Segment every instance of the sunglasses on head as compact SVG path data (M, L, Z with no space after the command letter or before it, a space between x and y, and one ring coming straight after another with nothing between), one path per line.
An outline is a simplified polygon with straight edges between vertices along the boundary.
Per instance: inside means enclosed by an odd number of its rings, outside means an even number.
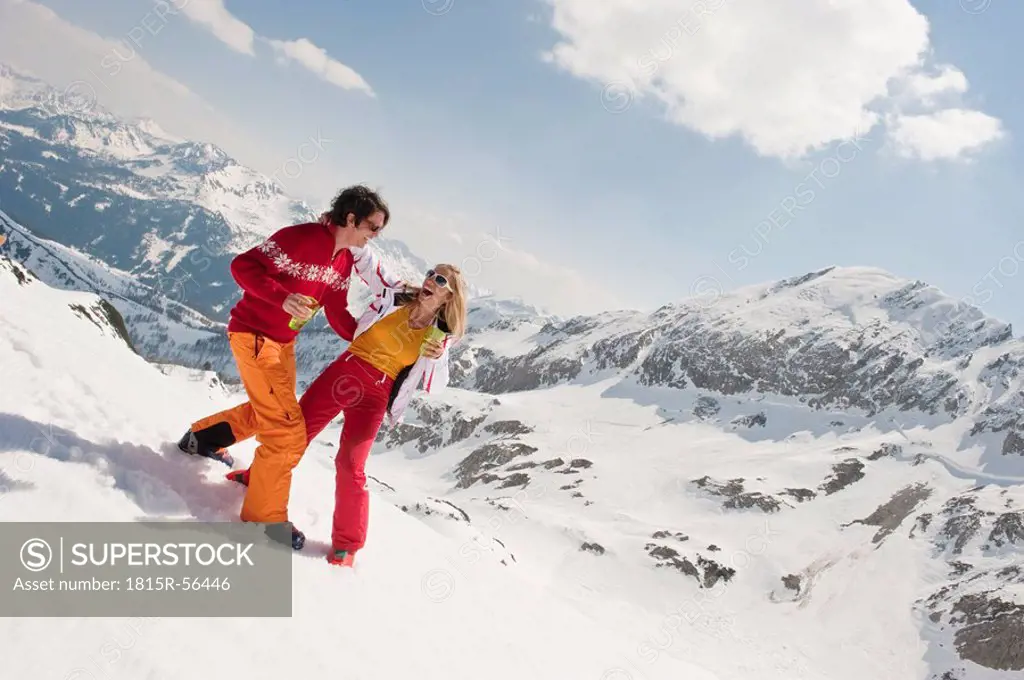
M437 273L434 269L427 270L426 277L427 279L431 279L438 285L443 287L450 288L448 278L441 274Z

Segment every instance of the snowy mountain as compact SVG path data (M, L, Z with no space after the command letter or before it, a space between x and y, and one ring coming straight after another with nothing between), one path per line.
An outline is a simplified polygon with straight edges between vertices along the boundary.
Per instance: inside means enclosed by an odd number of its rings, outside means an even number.
M140 355L151 361L166 362L176 359L175 363L185 366L200 367L211 359L188 350L197 343L223 338L223 325L208 318L174 299L155 290L127 272L115 269L90 256L56 242L41 238L0 211L0 231L6 238L0 254L22 265L50 286L67 290L92 293L99 296L117 312L130 343ZM224 362L223 351L217 353L217 361Z
M580 556L550 568L565 590L618 593L626 584L651 579L642 569L656 565L691 578L698 589L721 589L706 621L687 594L689 624L721 625L724 616L737 647L694 640L708 655L688 657L729 678L721 659L737 657L737 648L779 634L777 649L796 646L804 662L818 665L810 675L770 675L741 655L738 667L765 677L1009 678L1024 668L1019 640L1024 628L1024 574L1019 566L1024 542L1024 448L1021 444L1024 345L1007 326L945 296L935 288L870 268L831 268L789 280L737 290L714 301L683 301L647 314L618 312L551 323L509 318L474 324L472 337L459 352L455 383L474 398L416 402L418 417L379 439L395 467L409 466L408 479L440 479L432 492L466 508L479 501L508 511L510 494L532 498L521 540L542 532L561 537L564 555L571 545L612 560L597 572ZM831 643L814 630L824 618L841 630ZM673 636L655 626L646 651L657 658L658 640ZM840 645L865 660L826 658ZM676 646L696 632L675 630ZM679 602L667 584L663 599Z
M821 414L817 433L850 412L894 426L916 418L935 426L955 421L969 427L962 435L963 445L978 444L976 464L995 474L1019 472L1024 445L1024 380L1019 369L1024 358L1024 342L1013 337L1011 328L919 281L909 281L874 268L830 268L788 280L746 287L722 296L712 304L696 299L664 306L651 314L620 312L531 324L527 320L501 319L486 325L474 324L472 340L461 350L456 380L462 387L496 394L535 389L561 384L593 384L608 380L607 396L629 395L644 405L659 405L664 416L674 420L725 419L718 402L739 395L750 405L766 400ZM788 421L779 426L754 406L750 413L729 413L729 418L749 419L774 437L787 434ZM701 414L690 413L696 399L702 399Z
M0 206L10 217L42 237L70 246L130 275L143 284L218 321L226 321L227 312L239 295L227 267L233 255L255 245L278 228L315 219L317 212L304 203L287 196L273 180L240 164L214 144L177 139L162 131L152 120L125 121L91 101L81 101L73 91L60 91L39 80L0 63ZM417 280L429 267L402 243L379 237L374 243L390 267Z

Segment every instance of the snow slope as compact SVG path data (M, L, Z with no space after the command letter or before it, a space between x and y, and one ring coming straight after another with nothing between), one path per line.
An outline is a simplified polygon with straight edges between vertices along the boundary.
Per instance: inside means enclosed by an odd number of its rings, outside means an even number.
M631 640L615 627L572 608L498 560L461 561L458 582L449 580L453 556L464 556L468 534L446 534L388 502L385 494L374 492L371 513L372 538L354 572L332 568L322 560L329 529L333 476L329 449L317 444L296 472L291 513L310 538L304 553L294 555L294 613L290 619L5 619L0 624L5 678L132 678L241 677L278 680L285 677L382 678L626 678L618 669L631 652ZM192 417L236 403L228 389L197 372L155 367L133 352L103 312L105 304L93 294L52 289L19 264L0 257L0 428L0 521L132 521L156 518L234 519L240 502L240 489L222 481L223 466L182 456L172 444ZM714 680L716 676L687 663L673 661L642 677Z
M955 459L956 438L940 430L915 430L909 438L869 422L845 431L811 433L815 413L761 402L770 422L789 412L789 436L762 438L710 418L667 423L655 408L603 393L601 385L569 385L491 396L456 389L416 406L419 415L380 440L370 470L396 488L392 495L411 505L410 489L433 501L414 511L445 522L442 503L455 504L511 552L519 568L552 593L602 621L615 621L633 641L631 678L652 677L674 659L696 663L726 678L853 680L866 677L900 680L1011 680L1024 668L1024 655L1014 651L1024 617L1021 562L1024 492L1017 479L991 479L965 465L957 475L942 460Z

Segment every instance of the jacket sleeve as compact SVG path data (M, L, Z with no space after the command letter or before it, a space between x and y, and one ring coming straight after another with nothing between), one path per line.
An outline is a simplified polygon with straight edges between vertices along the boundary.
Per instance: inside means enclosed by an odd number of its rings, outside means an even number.
M353 249L353 271L368 286L375 297L381 297L387 289L400 290L404 288L406 284L400 277L389 271L383 262L369 244L359 249Z
M323 305L326 318L329 324L338 335L345 340L351 342L357 326L357 321L348 310L348 288L336 291L329 289L324 298Z
M282 230L274 234L261 244L236 256L231 262L230 269L233 278L244 291L280 307L290 293L276 278L279 267L274 258L278 254L288 257L279 241L287 241L287 234Z

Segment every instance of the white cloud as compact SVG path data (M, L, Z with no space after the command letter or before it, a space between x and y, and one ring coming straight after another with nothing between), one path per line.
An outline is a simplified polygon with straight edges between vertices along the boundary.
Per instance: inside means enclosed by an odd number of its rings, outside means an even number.
M367 82L354 70L329 56L326 51L305 38L291 41L269 40L270 44L281 60L291 60L310 70L325 81L344 89L358 89L366 92L371 96L375 96Z
M906 82L907 92L914 98L929 106L934 104L937 96L947 94L964 94L968 88L968 82L964 73L955 67L948 65L944 65L939 73L933 76L923 73L916 73L907 78Z
M230 13L224 5L222 0L187 0L185 4L181 5L174 3L174 7L179 8L190 20L208 30L216 37L234 50L255 57L254 44L255 33L251 27Z
M894 117L889 127L889 139L897 153L904 158L914 158L926 161L960 159L970 152L975 151L992 142L1002 139L1006 135L1001 122L993 117L976 110L956 109L945 109L934 113L918 115L899 115Z
M904 103L899 93L927 106L936 95L963 93L967 88L965 75L950 65L937 76L926 76L925 67L930 48L928 21L906 0L744 2L731 0L545 0L552 7L552 25L562 38L544 58L570 73L603 86L602 105L618 113L645 99L657 102L670 121L715 139L739 136L761 155L792 159L866 132Z
M306 38L291 40L277 40L258 36L271 46L281 63L292 61L306 68L328 83L347 90L361 90L373 97L374 92L362 76L353 69L329 56L327 52ZM181 9L189 19L211 32L231 48L248 55L255 56L254 45L256 35L253 29L228 11L223 0L188 0Z

